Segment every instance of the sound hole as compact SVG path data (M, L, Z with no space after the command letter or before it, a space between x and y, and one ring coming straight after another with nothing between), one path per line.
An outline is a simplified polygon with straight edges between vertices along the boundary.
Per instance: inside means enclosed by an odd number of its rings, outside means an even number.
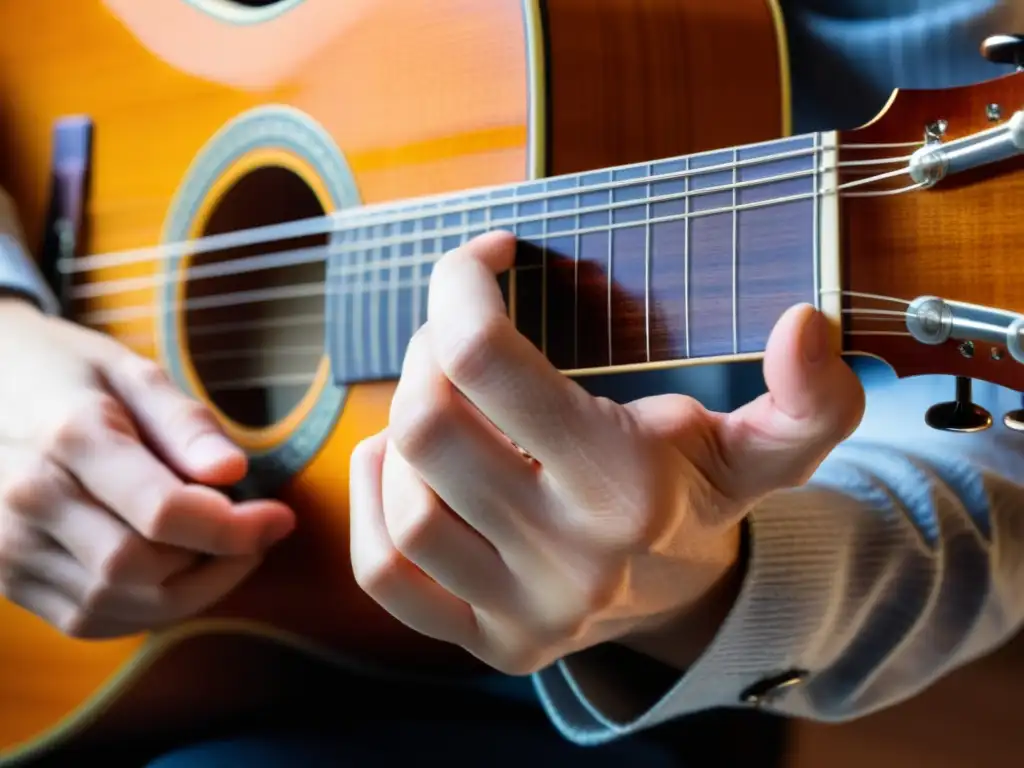
M246 7L255 7L259 8L271 6L285 1L283 0L228 0L234 4Z
M324 350L324 298L326 234L281 240L196 255L189 266L196 268L216 264L217 276L190 278L187 284L186 336L193 365L211 400L231 419L246 426L258 428L274 424L286 417L302 399L312 382ZM239 179L218 202L202 234L212 235L320 216L325 212L311 189L300 177L285 168L271 166L258 169ZM303 263L254 269L251 259L275 254L281 258L304 259ZM208 306L209 302L228 301L225 306ZM294 253L300 249L314 249L307 255Z

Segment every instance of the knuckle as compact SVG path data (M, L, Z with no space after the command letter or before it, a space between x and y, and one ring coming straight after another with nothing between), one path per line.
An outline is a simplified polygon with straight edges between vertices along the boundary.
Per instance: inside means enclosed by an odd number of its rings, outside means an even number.
M376 553L361 553L352 559L354 578L359 587L368 595L377 600L382 599L385 594L389 592L392 585L401 579L404 569L404 558L395 548L389 547L384 551Z
M437 354L439 364L446 375L454 382L464 384L472 384L479 381L486 376L492 366L496 349L500 349L508 327L506 316L498 315L478 324L470 329L460 329L454 336L449 334L438 334Z
M402 511L397 520L390 516L387 522L388 531L395 548L399 554L415 562L422 559L426 554L434 549L438 534L445 521L447 512L433 493L428 493L428 498L406 510Z
M54 430L49 441L52 451L59 456L79 456L95 450L97 443L112 434L130 435L134 431L130 419L119 401L110 394L102 392L92 392L79 400L60 421Z
M127 379L132 382L140 388L149 389L165 388L170 385L170 380L165 371L161 366L151 359L134 355L129 355L124 358L121 365Z
M429 454L430 450L444 435L451 418L454 401L454 392L449 386L432 387L430 392L406 393L396 398L393 404L389 428L389 434L395 446L402 455L411 461Z
M33 465L25 467L20 473L9 480L0 494L0 499L5 506L16 514L36 514L61 496L69 496L76 493L69 478L62 471L47 460L39 459Z
M95 576L102 582L110 585L120 583L132 567L132 563L136 560L142 542L131 535L126 535L109 548L99 559L95 569Z
M194 429L204 432L211 429L218 429L217 421L209 409L201 403L183 395L180 396L171 416L171 423L187 424Z

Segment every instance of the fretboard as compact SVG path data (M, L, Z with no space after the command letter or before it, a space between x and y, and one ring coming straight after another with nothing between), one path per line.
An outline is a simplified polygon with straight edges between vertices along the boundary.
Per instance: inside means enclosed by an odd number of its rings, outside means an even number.
M819 305L821 135L814 134L738 148L537 181L354 214L333 237L328 275L328 344L337 381L345 383L397 378L410 337L426 320L428 283L434 262L444 253L491 229L508 229L520 240L515 269L500 278L510 316L517 326L559 369L570 372L763 352L773 324L788 307L801 301Z

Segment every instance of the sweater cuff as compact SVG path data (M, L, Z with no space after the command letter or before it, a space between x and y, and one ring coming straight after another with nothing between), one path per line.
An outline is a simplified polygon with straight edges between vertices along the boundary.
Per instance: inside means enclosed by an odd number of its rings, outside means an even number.
M830 491L805 489L787 490L763 500L750 515L750 553L745 580L732 609L707 651L684 675L662 666L660 690L648 676L621 672L629 652L623 650L618 660L609 659L609 649L586 651L563 660L534 676L535 688L550 718L566 738L583 745L604 743L677 717L719 707L772 709L781 704L808 679L807 659L819 656L812 650L828 623L827 616L834 607L835 583L843 578L839 566L844 537L837 529L835 514L821 513L841 503Z
M24 237L19 222L14 202L4 190L0 189L0 297L4 294L15 294L35 303L45 314L56 315L62 314L59 301L53 292L24 245Z
M11 235L0 233L0 296L7 293L18 295L34 303L47 315L60 315L61 311L59 302L35 264L18 241Z

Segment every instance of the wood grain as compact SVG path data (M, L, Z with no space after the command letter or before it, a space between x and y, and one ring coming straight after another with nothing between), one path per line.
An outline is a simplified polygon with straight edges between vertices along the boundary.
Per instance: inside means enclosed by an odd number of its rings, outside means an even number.
M1024 236L1024 223L1017 206L1004 202L1024 196L1024 157L946 179L933 189L892 196L871 198L842 198L842 237L845 286L848 290L910 300L924 294L1018 312L1024 311L1024 273L1019 248ZM947 139L954 139L993 127L987 116L988 104L1001 105L1004 120L1024 105L1024 75L1010 75L986 84L940 91L902 91L878 119L865 128L843 134L842 143L922 142L927 126L940 120L948 121ZM955 340L938 347L925 346L909 338L849 335L846 348L884 358L901 376L935 373L969 376L1024 391L1024 366L1013 361L1001 346L997 360L989 346L979 345L972 357L963 356ZM902 330L898 323L851 318L846 330ZM853 298L845 306L852 309L900 309L898 304ZM851 150L842 153L842 159L860 160L909 150L880 150L875 153ZM904 186L912 182L905 176L891 186ZM844 181L854 178L847 170Z

